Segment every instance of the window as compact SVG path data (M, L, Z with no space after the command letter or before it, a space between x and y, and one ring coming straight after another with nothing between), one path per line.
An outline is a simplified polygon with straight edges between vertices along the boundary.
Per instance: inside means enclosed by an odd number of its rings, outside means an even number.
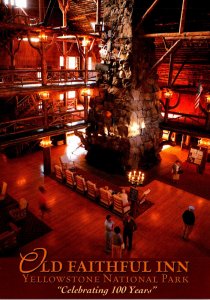
M66 64L66 68L69 69L79 69L80 67L80 58L78 57L68 56L67 59ZM64 57L62 56L60 56L60 67L63 67L64 65Z
M62 101L64 100L64 94L59 94L59 100Z
M38 71L37 74L37 79L40 80L41 80L42 76L41 78L41 71Z
M6 5L10 5L9 4L13 6L24 8L28 7L27 6L26 0L4 0L4 2Z
M41 111L43 107L42 102L43 101L39 101L38 104L38 110Z
M79 61L79 57L73 57L69 56L68 58L67 56L67 68L70 69L79 69L80 67Z
M60 56L60 67L63 67L64 65L64 57L62 56Z
M68 91L67 95L68 99L72 99L76 97L76 92L74 91Z
M92 66L92 57L88 57L88 70L92 70L93 69Z

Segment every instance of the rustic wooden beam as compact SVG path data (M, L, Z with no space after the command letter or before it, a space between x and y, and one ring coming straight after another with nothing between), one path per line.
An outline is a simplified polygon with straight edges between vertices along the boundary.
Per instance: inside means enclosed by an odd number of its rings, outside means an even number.
M70 126L66 126L62 128L51 130L46 131L42 132L37 132L39 131L30 134L29 136L27 132L26 135L21 137L17 136L12 136L11 139L5 140L6 141L0 140L0 150L4 149L9 146L13 146L18 144L20 143L34 141L42 138L48 136L54 136L62 134L67 132L81 129L87 127L87 123L83 123L81 124Z
M170 87L172 83L173 68L174 56L172 52L170 55L169 62L169 66L168 81L168 86Z
M185 62L183 62L177 73L174 78L171 84L171 86L173 86L175 82L182 70L185 64Z
M39 21L42 22L44 18L44 0L39 0Z
M165 58L171 54L171 53L175 51L178 46L181 42L181 40L177 40L179 41L176 41L164 55L152 66L150 73L152 73L154 70L155 69L163 62Z
M164 37L162 37L162 40L166 51L168 51L169 48L168 47L166 41Z
M63 85L50 85L43 87L39 86L35 87L12 87L4 88L0 89L0 96L3 97L11 97L17 95L26 95L30 93L36 93L40 91L63 91L70 91L81 88L85 88L87 86L83 83L75 85L74 84L68 85L69 84ZM94 87L96 84L95 83L87 85L91 88L95 88Z
M143 34L142 36L145 38L161 38L163 37L167 39L206 39L210 39L210 31L201 31L199 32L189 32L177 33L179 32L173 33L157 33Z
M187 5L187 0L183 0L182 4L182 8L180 20L179 29L179 33L183 33L184 31L185 21L186 17Z
M147 10L142 17L140 21L137 25L135 31L138 31L139 28L148 15L149 15L159 1L160 0L155 0L152 4Z
M35 30L35 27L32 27L28 25L23 24L19 24L15 23L16 24L10 23L0 22L0 29L1 31L8 30L24 31L30 30L28 31L33 31L33 28L35 31L38 27Z
M141 24L151 12L159 1L160 0L155 0L152 4L147 10L144 14L141 19Z
M43 21L43 25L45 26L49 26L49 24L48 23L53 10L56 2L58 1L56 0L50 0L46 11L43 19L40 20Z
M101 0L97 0L96 5L96 24L100 24L101 14Z
M14 24L10 23L0 22L0 32L9 30L7 31L21 32L22 34L23 35L28 33L32 34L37 35L40 33L41 29L44 29L45 33L47 33L48 37L51 34L56 34L60 36L62 35L62 34L75 36L76 35L80 36L84 36L92 37L96 38L95 34L83 33L85 32L77 31L72 31L70 30L66 27L55 27L51 28L47 27L44 28L39 25L29 26L30 25L20 24ZM60 41L62 41L61 38ZM1 43L3 42L1 41L0 41Z

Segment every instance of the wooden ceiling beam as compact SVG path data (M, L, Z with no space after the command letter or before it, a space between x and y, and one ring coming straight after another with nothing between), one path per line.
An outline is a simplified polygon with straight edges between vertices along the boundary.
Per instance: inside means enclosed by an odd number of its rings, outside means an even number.
M100 24L101 18L101 0L97 0L96 5L96 24Z
M32 93L37 93L41 91L69 91L77 89L86 87L84 83L82 83L75 86L76 85L65 85L61 86L55 85L48 85L44 87L40 86L34 87L21 87L17 88L17 87L0 88L0 98L3 97L11 97L17 95L26 95ZM95 84L89 84L90 88L94 88Z
M157 33L143 34L142 37L147 38L162 38L164 37L166 39L199 39L203 40L210 39L210 31L201 31L197 32L189 32L177 33L179 32L173 33Z
M171 81L171 85L172 87L175 83L178 77L185 65L185 62L183 62L176 74L172 82Z
M141 24L146 18L152 11L155 7L159 1L160 0L155 0L152 4L147 10L144 14L141 19Z
M179 31L180 34L184 32L185 21L186 17L187 5L187 0L183 0L182 4L182 8L180 20Z
M156 5L159 1L160 0L155 0L152 4L147 10L144 14L139 22L136 27L135 31L138 31L139 28L144 21L147 17L152 11Z

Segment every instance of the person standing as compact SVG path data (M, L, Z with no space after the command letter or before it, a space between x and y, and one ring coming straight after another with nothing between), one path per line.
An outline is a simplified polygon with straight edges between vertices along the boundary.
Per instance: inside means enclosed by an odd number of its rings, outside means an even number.
M123 230L123 240L125 248L125 250L128 243L128 250L130 251L132 248L133 236L133 232L137 230L137 226L133 218L130 214L129 214L124 217L123 222L124 229Z
M178 160L176 160L172 166L172 171L171 169L172 174L172 178L174 183L178 183L179 179L180 179L180 175L183 171L182 172L181 162Z
M44 217L45 214L50 212L50 209L47 204L47 200L45 196L46 192L46 190L44 186L39 186L39 188L38 188L40 192L39 198L38 203L39 201L39 206L41 213L41 218L45 218Z
M111 215L107 215L106 218L104 225L105 225L105 252L107 253L111 252L112 238L113 233L114 223L111 218Z
M185 210L182 216L183 222L184 222L183 239L188 240L189 236L191 233L193 229L195 222L195 216L194 212L195 208L194 206L189 206L187 210Z
M112 239L112 258L121 258L122 256L123 240L121 234L121 230L119 226L116 226L114 229L114 231Z

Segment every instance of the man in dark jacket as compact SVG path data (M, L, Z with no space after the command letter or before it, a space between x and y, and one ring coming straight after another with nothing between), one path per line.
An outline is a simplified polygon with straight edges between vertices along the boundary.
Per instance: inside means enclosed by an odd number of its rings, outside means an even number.
M193 206L189 206L187 210L183 213L182 217L184 224L183 239L187 240L193 229L195 222L195 216L194 212L195 208Z
M137 231L137 226L133 218L129 213L128 216L127 214L123 220L124 229L123 230L123 241L126 249L127 241L128 239L128 250L131 250L132 248L133 233L136 229Z

